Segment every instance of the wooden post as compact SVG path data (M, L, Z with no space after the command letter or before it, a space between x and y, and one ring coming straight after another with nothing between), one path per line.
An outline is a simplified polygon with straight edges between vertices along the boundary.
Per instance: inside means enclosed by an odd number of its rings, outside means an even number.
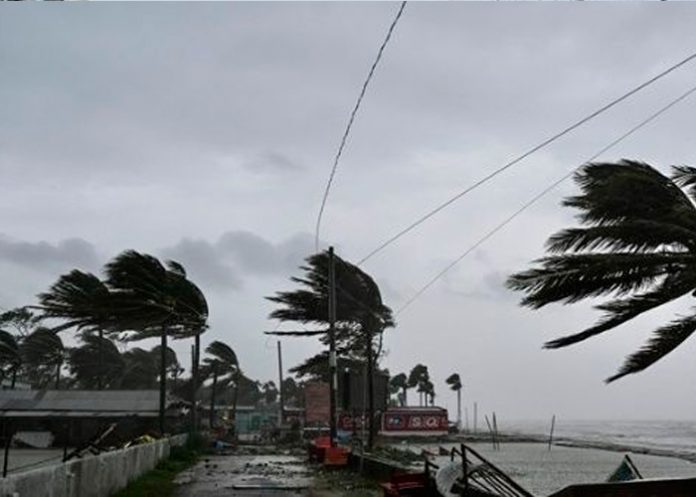
M460 448L462 460L462 473L463 477L464 495L466 496L468 493L468 470L467 457L466 446L461 443Z
M473 427L473 431L475 435L477 432L477 404L478 403L474 402L474 412Z
M494 411L492 415L493 428L495 435L495 442L498 450L500 450L500 446L498 434L498 430L496 413Z
M330 246L328 252L329 257L328 264L329 276L328 274L329 293L328 297L329 341L330 403L330 416L329 420L330 434L330 446L335 448L337 439L337 414L336 409L337 405L337 364L335 334L336 306L335 258L333 246Z
M552 420L550 432L548 443L548 449L550 452L552 446L554 430L555 426L555 413L552 417Z
M489 419L487 415L484 415L484 418L488 427L491 438L492 445L494 450L496 449L496 445L495 438L491 423L490 424Z

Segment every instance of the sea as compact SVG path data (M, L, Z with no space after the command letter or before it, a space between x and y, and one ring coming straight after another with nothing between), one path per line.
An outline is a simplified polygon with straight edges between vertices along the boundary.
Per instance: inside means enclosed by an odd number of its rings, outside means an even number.
M555 420L553 444L549 449L548 440L552 421L523 421L499 423L498 429L501 433L526 438L524 442L507 442L503 438L497 450L489 441L479 441L467 444L504 471L524 488L536 496L547 496L572 484L604 482L621 464L624 454L628 454L644 478L669 478L696 477L696 422L684 421L579 421ZM450 449L457 444L424 444L410 444L411 450L437 454L441 446ZM448 461L447 457L433 456L432 461L443 465ZM485 434L479 430L479 435Z

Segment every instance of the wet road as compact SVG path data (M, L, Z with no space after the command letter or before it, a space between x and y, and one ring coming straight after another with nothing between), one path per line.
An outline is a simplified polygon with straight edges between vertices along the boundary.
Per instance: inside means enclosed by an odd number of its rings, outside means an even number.
M176 481L179 485L173 497L306 497L309 493L308 488L313 481L312 474L303 457L279 455L222 455L205 457L192 468L180 474Z

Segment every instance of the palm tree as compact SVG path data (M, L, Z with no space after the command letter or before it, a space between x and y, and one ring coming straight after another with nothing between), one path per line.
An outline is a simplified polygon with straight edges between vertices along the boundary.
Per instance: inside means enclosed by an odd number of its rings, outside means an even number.
M39 387L44 388L51 382L52 377L54 381L54 388L58 389L60 385L60 372L67 356L67 351L63 344L61 339L55 330L44 328L38 328L24 339L20 345L19 350L30 377L34 378L36 383Z
M457 393L457 429L461 431L461 395L462 385L459 373L454 373L447 378L446 382L450 387L454 391Z
M106 372L107 366L105 362L107 358L103 347L109 347L108 343L104 341L104 328L112 329L115 325L113 320L111 294L108 287L95 275L77 270L73 270L69 273L61 276L51 287L48 291L43 293L38 296L40 304L38 308L42 311L41 319L58 319L64 322L60 326L53 327L54 331L61 331L72 328L87 334L97 332L98 339L89 343L97 348L91 350L97 358L94 365L98 368L93 371L96 382L88 381L98 389L102 389L109 377Z
M17 375L22 365L22 357L20 353L17 337L5 330L0 330L0 365L3 381L9 374L11 377L11 384L10 388L14 390L16 381Z
M367 368L368 388L368 434L367 449L371 448L375 433L374 420L374 369L381 353L381 341L384 330L395 325L391 309L383 304L379 287L369 275L354 265L335 256L334 261L337 293L336 304L336 329L335 338L337 355L344 354L364 360ZM292 281L300 284L303 288L287 292L277 292L275 296L267 298L281 306L272 312L270 318L316 325L323 329L306 332L273 332L279 335L319 335L324 345L329 345L328 326L329 290L328 280L329 268L329 252L322 252L306 258L307 265L300 267L306 274L302 277L291 277Z
M106 265L106 283L111 291L112 310L114 314L114 320L119 330L125 332L127 340L140 340L155 337L160 337L160 404L159 421L160 431L164 433L164 415L166 399L166 356L168 336L177 339L193 336L197 338L207 327L208 308L204 295L196 285L186 278L185 272L180 264L170 261L164 265L155 257L129 250L120 254Z
M231 347L223 342L219 341L214 341L206 347L206 352L210 357L204 358L204 366L208 373L213 379L211 393L210 418L209 421L210 428L213 428L215 419L214 410L216 395L216 391L218 380L222 380L226 385L235 384L235 389L238 388L237 382L240 371L237 355ZM236 402L233 406L233 419L236 419Z
M390 379L389 385L394 391L397 395L399 399L399 404L403 406L407 405L407 399L408 379L405 373L400 373Z
M409 374L407 384L409 388L416 388L419 395L419 403L422 407L424 403L424 395L426 390L425 388L426 384L429 380L429 374L427 366L420 364L416 364Z
M95 335L86 334L82 336L83 346L72 349L69 354L70 370L79 385L83 388L119 388L126 369L126 363L115 343L111 340Z
M547 241L547 249L551 254L537 261L537 267L511 276L507 283L510 288L527 293L521 304L537 309L552 302L574 303L587 298L611 296L611 300L596 306L605 314L595 325L581 332L545 343L547 349L567 346L613 329L644 313L696 290L696 273L693 269L696 258L696 168L675 167L670 178L643 162L624 160L617 163L595 163L584 166L575 176L582 194L567 198L563 205L579 209L582 227L562 230ZM680 317L654 331L654 335L643 348L628 357L617 373L605 381L610 382L629 374L644 370L676 348L696 330L696 313Z

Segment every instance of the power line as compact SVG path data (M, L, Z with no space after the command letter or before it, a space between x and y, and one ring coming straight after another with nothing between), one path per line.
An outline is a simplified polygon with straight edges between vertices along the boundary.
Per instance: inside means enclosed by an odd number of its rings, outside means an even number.
M451 269L467 256L493 236L526 210L568 178L572 176L575 171L584 165L593 161L606 152L688 97L696 91L696 85L660 109L600 150L582 164L572 169L563 176L552 183L533 197L512 214L492 229L472 245L456 259L438 273L433 278L402 305L395 313L396 316L406 309Z
M521 161L584 124L645 88L682 66L696 58L696 52L689 56L607 104L542 142L485 176L424 215L388 239L361 259L357 264L359 266L376 254L459 199Z
M403 12L407 2L403 1L398 10L379 49L376 57L365 80L355 105L351 113L336 154L334 158L333 164L325 189L317 218L315 230L315 251L319 252L319 238L321 221L333 180L335 176L338 164L354 121L363 99L369 84L382 57L382 55Z

